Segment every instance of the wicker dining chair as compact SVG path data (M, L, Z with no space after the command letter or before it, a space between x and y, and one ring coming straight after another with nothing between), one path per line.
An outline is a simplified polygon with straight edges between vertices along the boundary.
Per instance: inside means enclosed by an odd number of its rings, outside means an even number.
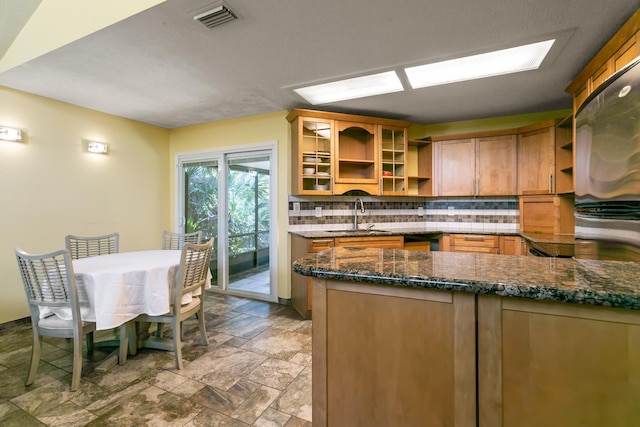
M185 243L202 244L202 231L198 231L184 234L167 231L163 231L162 236L162 250L181 250Z
M72 259L78 259L102 255L117 253L119 252L119 233L112 233L107 235L97 236L85 236L67 235L65 238L66 248L70 251Z
M183 369L181 346L181 326L183 321L196 314L201 338L201 345L208 345L208 339L206 333L204 319L204 308L205 288L214 239L213 238L204 244L196 244L186 243L182 250L181 260L173 290L169 312L162 315L141 315L136 318L136 322L144 322L164 324L171 324L173 335L172 341L158 336L151 336L141 344L145 347L166 350L175 352L177 369ZM192 296L191 302L187 304L182 304L183 295L194 292L199 287L201 292L199 296Z
M82 367L82 339L86 336L88 352L93 350L93 334L96 329L95 322L82 321L76 283L71 256L68 250L60 250L55 252L39 255L29 254L19 248L15 248L16 257L29 306L32 325L32 335L33 339L31 360L26 382L26 386L32 384L35 378L41 357L42 337L72 338L73 342L73 357L71 391L77 390L79 386ZM122 364L126 358L128 339L128 332L125 325L120 330L120 340L119 357ZM71 320L65 320L53 313L54 310L64 310L70 312Z

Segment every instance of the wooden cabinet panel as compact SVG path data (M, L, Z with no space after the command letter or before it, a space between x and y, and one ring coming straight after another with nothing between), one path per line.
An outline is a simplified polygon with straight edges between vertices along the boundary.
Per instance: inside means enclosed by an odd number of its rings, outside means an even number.
M574 199L573 195L563 195L561 196L541 196L521 197L519 201L520 205L520 229L523 233L527 232L540 233L550 233L552 234L565 233L573 234L575 226L574 209Z
M517 144L515 135L497 135L483 137L447 140L437 142L436 162L438 174L437 184L439 196L473 196L516 195L517 171Z
M292 305L297 312L305 319L311 319L312 313L312 282L311 278L300 275L291 271L291 295ZM314 253L329 249L333 247L335 242L334 238L328 238L308 239L298 236L291 236L291 261L301 258L310 253Z
M519 195L545 194L554 194L555 148L555 129L552 125L545 128L534 130L520 134L518 143L519 147L518 169Z
M553 426L574 427L629 427L637 425L640 415L640 350L640 313L634 310L613 309L478 295L478 375L479 425L498 427L518 426L523 427Z
M598 88L608 77L628 64L640 54L640 9L638 9L618 31L592 59L582 71L578 74L574 80L565 90L572 95L574 100L573 107L574 115L590 94Z
M437 156L436 160L438 177L437 181L438 191L438 196L470 196L474 194L475 167L475 152L473 140L471 138L457 140L439 141L437 144Z
M412 196L433 196L434 192L432 175L433 167L433 143L429 140L413 140L408 141L407 156L407 168L408 182L407 195Z
M407 195L407 146L406 129L386 126L379 126L378 132L380 136L380 166L379 175L381 180L380 191L380 195Z
M477 253L498 254L500 246L499 240L501 239L496 235L463 234L452 234L450 237L450 251L455 252Z
M332 145L333 121L324 119L298 117L291 123L292 153L291 157L292 163L291 171L292 189L292 194L301 195L309 194L326 195L332 194L331 178L333 173Z
M353 190L360 190L372 195L381 194L383 165L380 149L381 139L387 137L389 130L393 142L392 157L386 159L384 170L392 171L391 187L384 191L386 195L405 195L407 187L405 166L406 160L406 135L410 122L397 120L310 110L293 109L286 117L291 124L292 158L292 195L324 195L341 194ZM395 144L399 141L404 146L397 149Z
M500 248L499 253L503 255L513 255L518 256L523 255L522 247L523 239L518 236L500 236Z
M404 245L404 240L403 236L377 236L373 237L344 237L335 239L335 247L350 247L357 248L361 247L366 248L379 248L402 249Z
M459 427L476 425L475 364L475 303L473 294L453 294L445 292L350 284L343 282L315 280L314 285L314 302L318 307L314 320L313 337L313 410L314 426L446 426Z
M515 135L506 135L502 136L476 138L476 176L475 195L515 195L517 190L517 144Z

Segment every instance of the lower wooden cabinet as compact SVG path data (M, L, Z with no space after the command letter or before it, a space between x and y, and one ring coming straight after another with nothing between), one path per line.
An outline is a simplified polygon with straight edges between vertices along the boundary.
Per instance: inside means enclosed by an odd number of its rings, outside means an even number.
M313 357L313 426L375 426L586 427L636 427L640 417L640 311L456 292L349 283L331 280L313 279L314 292Z
M574 209L574 195L561 195L559 196L534 196L520 197L519 201L520 207L520 232L557 234L564 233L573 234L575 226Z
M479 426L502 427L516 426L523 427L556 426L569 427L629 427L640 425L640 311L480 295L477 299L478 327L478 390Z
M400 235L396 235L394 236L386 236L364 237L351 237L335 238L335 247L355 247L392 249L403 249L404 245L404 238Z
M311 278L300 275L291 271L291 303L295 310L305 319L311 319L312 301L312 291ZM293 261L303 257L309 253L314 253L329 249L334 247L335 242L334 238L328 238L308 239L298 236L291 236L291 260Z
M485 235L479 234L452 234L443 236L441 247L441 251L472 253L498 254L507 255L523 255L522 248L522 238L518 236Z
M375 427L404 426L454 426L463 427L476 425L475 362L475 300L472 294L356 284L335 281L314 279L313 354L313 386L313 426L360 426Z

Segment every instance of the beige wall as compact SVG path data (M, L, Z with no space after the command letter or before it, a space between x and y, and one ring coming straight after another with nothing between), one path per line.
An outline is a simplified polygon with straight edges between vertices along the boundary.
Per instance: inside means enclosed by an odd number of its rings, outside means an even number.
M277 205L278 210L276 236L276 245L278 254L277 273L278 298L290 298L290 256L288 232L288 203L290 168L290 137L289 124L286 119L287 111L272 113L181 128L172 130L170 134L171 147L170 151L171 161L168 167L170 177L171 199L170 203L171 227L175 229L175 167L176 153L186 153L230 147L236 149L242 146L272 141L277 141L278 158Z
M126 251L160 248L162 230L169 228L169 177L166 172L169 161L169 130L156 127L10 89L0 86L0 125L21 128L26 132L26 143L0 141L0 194L3 200L0 215L0 323L28 316L28 309L13 250L17 245L28 252L43 253L64 248L65 234L97 235L116 231L120 233L120 249ZM92 139L109 143L110 154L104 156L87 153L82 139Z

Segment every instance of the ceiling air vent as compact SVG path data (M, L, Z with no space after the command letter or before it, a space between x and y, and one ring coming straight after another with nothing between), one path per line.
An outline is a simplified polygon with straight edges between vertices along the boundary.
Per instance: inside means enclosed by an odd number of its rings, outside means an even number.
M213 28L220 25L224 24L224 23L238 19L237 14L226 6L225 5L221 5L194 16L194 20L198 20L208 28Z

